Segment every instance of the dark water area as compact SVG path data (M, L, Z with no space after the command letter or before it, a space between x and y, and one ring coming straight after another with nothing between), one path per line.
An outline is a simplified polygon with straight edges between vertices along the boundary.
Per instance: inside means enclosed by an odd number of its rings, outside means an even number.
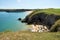
M22 18L23 19L26 15L27 17L27 13L29 12L18 12L14 13L10 12L12 13L4 12L0 12L0 32L2 32L8 30L15 31L26 30L27 29L27 25L25 23L21 23L18 19L18 18Z

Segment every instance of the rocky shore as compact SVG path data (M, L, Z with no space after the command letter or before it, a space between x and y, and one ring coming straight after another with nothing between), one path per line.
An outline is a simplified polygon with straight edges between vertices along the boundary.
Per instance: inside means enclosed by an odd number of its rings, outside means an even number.
M32 27L30 29L31 32L48 32L49 30L46 26L40 25L31 25Z

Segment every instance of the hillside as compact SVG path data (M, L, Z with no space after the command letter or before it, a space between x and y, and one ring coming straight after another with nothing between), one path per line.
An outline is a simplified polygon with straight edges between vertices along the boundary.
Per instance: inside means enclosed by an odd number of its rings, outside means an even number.
M33 32L35 33L27 31L26 31L23 31L19 32L4 32L0 33L0 40L60 40L60 32L45 32L41 33L35 32L37 33Z
M37 9L35 10L29 15L30 17L38 13L45 12L47 14L51 14L60 15L60 9L56 9L51 8L47 9Z

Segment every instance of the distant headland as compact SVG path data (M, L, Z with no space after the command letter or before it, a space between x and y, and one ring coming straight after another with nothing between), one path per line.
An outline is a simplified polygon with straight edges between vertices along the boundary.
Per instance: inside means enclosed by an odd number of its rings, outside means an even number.
M37 10L35 9L0 9L0 12L5 12L3 11L8 12L23 12L28 11Z

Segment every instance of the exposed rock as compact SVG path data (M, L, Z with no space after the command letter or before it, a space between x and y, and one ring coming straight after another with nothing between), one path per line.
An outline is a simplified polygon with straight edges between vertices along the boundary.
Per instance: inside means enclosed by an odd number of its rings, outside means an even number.
M28 25L32 24L41 25L45 26L43 25L47 26L47 27L50 31L51 26L58 20L60 19L60 15L51 14L47 14L43 12L39 13L38 13L32 16L29 16L29 15L24 18L26 19L24 19L20 22L27 23Z
M42 25L32 25L32 27L30 31L35 32L48 32L49 31L47 27Z

